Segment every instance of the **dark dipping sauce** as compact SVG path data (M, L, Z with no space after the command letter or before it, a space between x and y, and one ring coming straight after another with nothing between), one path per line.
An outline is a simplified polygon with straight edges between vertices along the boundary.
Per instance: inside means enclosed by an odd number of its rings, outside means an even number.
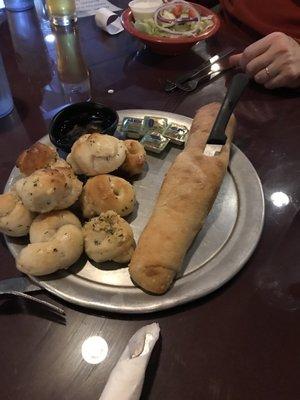
M119 118L117 113L112 109L101 104L88 102L86 103L77 103L66 107L57 114L55 116L50 124L49 135L51 142L57 147L65 152L70 152L72 146L77 139L84 134L96 132L113 135L117 127Z

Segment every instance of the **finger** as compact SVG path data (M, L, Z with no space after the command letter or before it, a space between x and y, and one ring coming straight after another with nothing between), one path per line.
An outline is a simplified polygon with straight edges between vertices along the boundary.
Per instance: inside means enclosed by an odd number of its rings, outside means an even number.
M268 81L264 84L265 88L269 89L273 89L287 86L287 80L284 74L280 74L276 76L275 77Z
M280 71L280 67L276 61L265 67L260 70L260 71L255 74L254 79L257 83L265 85L263 84L265 84L279 75Z
M229 57L229 62L230 66L234 67L239 66L241 57L242 57L242 53L238 54L236 54Z
M295 80L291 80L291 78L289 74L285 71L285 72L280 73L276 76L265 83L264 86L268 89L272 89L284 87L294 88L299 87L299 81Z
M245 70L249 75L254 76L260 71L271 64L273 60L272 52L269 48L269 50L251 60L246 66Z
M266 82L270 80L270 79L264 67L263 69L259 71L259 72L255 74L254 79L257 83L264 85Z
M245 49L240 60L240 66L244 69L245 69L247 64L252 60L257 57L261 55L268 50L271 44L271 41L269 35L252 44Z

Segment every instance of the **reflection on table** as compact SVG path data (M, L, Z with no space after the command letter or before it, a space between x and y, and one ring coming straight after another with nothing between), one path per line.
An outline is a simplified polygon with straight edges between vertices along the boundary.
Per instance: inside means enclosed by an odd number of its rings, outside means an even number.
M76 26L64 27L60 27L52 26L52 31L45 36L45 40L50 48L55 47L55 53L50 52L52 59L56 66L53 71L52 81L44 89L44 94L42 107L45 118L49 119L61 108L67 104L83 101L88 101L91 97L91 89L89 72L82 55L80 44L78 36L78 31Z

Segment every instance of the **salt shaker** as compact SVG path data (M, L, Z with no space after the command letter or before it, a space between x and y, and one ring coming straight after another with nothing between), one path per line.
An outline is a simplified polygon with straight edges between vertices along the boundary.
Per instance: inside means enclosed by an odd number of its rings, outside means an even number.
M11 112L14 106L8 81L1 54L0 55L0 118L5 116Z

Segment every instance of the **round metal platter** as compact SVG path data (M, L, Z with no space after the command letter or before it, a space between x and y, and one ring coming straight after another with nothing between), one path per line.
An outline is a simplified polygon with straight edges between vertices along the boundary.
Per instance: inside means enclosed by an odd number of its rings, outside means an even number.
M204 296L219 288L234 276L245 264L253 252L260 238L264 219L264 200L262 188L258 175L250 162L234 144L232 147L230 164L217 198L203 228L195 239L184 260L182 270L173 287L163 296L152 296L135 287L129 277L128 268L112 262L107 262L100 265L92 262L83 257L74 265L67 270L43 277L29 277L48 291L65 300L85 307L121 313L146 313L171 308ZM136 241L149 218L165 174L181 148L169 144L161 155L147 155L148 169L134 183L137 200L135 212L127 218L133 229ZM190 127L192 119L172 113L150 110L123 110L118 112L121 120L126 116L142 118L146 115L167 117L169 122L175 122ZM6 237L7 244L15 258L28 239L17 239ZM7 191L20 175L18 169L14 168L6 185ZM50 139L46 135L41 141L48 144Z

